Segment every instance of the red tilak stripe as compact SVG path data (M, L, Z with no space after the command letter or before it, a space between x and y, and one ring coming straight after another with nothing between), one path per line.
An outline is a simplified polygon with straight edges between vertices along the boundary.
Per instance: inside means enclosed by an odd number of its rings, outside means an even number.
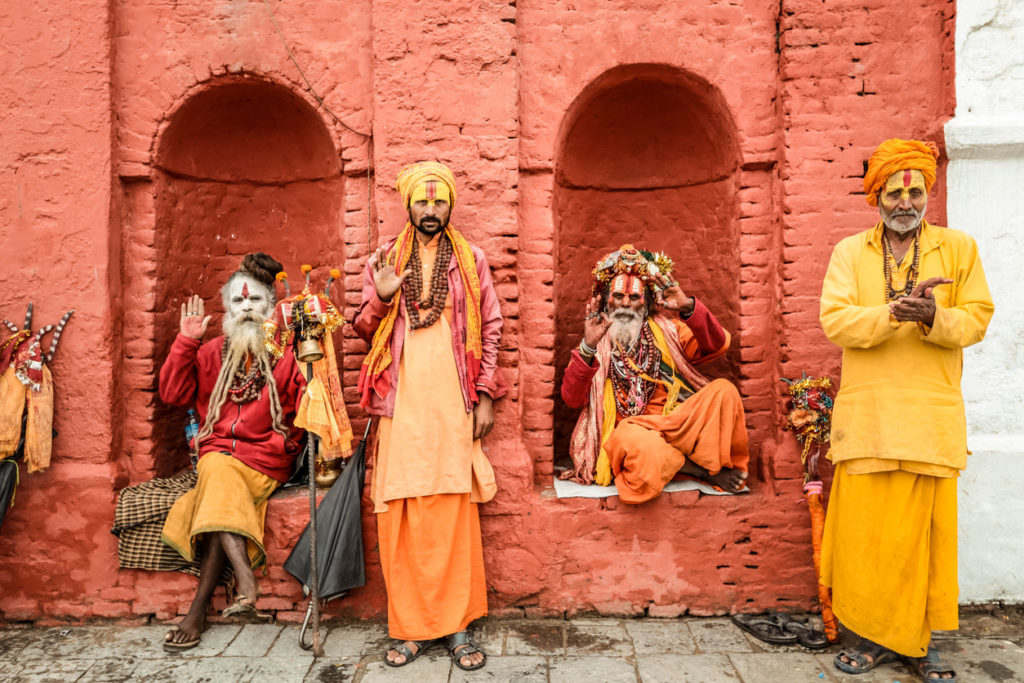
M905 170L903 177L903 187L909 187L911 183L912 174L910 170Z
M436 199L437 193L436 191L437 187L437 181L431 180L427 181L426 188L426 195L427 199L432 200Z

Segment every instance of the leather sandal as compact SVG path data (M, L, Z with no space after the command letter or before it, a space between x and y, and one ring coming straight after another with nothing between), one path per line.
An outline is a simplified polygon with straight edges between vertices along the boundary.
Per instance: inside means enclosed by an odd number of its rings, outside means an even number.
M472 671L480 669L485 666L487 659L486 655L469 637L467 631L461 631L447 636L447 643L452 661L461 669L465 671ZM461 661L462 658L479 652L484 657L479 663L468 665L464 665Z
M809 649L823 649L829 646L829 641L824 633L813 628L807 618L798 618L791 615L786 615L780 614L779 616L783 621L783 629L788 632L796 635L798 644Z
M860 674L870 671L880 665L897 659L897 654L893 651L869 640L862 638L856 647L843 649L834 659L834 665L842 671L852 674ZM841 657L845 657L852 661L844 662ZM873 658L869 661L866 657Z
M921 677L925 681L929 683L933 681L941 681L944 683L956 683L957 679L955 670L950 666L943 663L939 651L934 646L929 646L925 657L904 657L904 661L914 669ZM951 678L941 678L942 674L952 674ZM931 678L930 674L936 674L939 678Z
M412 662L438 642L436 640L414 641L410 641L417 646L417 650L413 652L404 644L406 641L396 639L386 648L383 659L385 664L395 668L404 666ZM386 657L389 650L393 650L405 657L405 661L399 663L391 661Z
M777 613L770 612L764 615L757 615L741 613L732 615L731 620L743 630L764 642L781 645L788 645L798 643L798 638L796 634L787 630L785 626L788 616L785 618Z

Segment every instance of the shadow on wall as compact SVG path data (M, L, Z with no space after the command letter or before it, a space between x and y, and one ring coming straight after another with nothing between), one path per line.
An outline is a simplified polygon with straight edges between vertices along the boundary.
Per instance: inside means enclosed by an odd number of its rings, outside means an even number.
M191 97L173 115L159 142L154 186L157 263L153 264L156 285L153 351L157 373L177 332L181 301L194 292L203 297L213 318L206 340L220 334L222 306L219 289L249 251L266 251L284 264L293 288L302 288L301 263L311 263L324 278L328 267L343 268L343 183L339 155L319 114L287 87L268 81L245 77L221 80ZM178 470L187 461L183 441L184 411L158 403L154 413L154 473L161 477Z
M555 161L554 216L557 250L557 264L554 284L556 317L556 387L560 382L571 351L581 339L584 309L591 290L591 271L600 256L628 242L644 249L666 252L675 262L675 274L685 292L702 299L734 337L731 353L709 366L709 374L736 380L738 371L739 269L737 194L740 153L734 121L718 89L705 81L672 66L645 64L618 67L602 74L577 97L563 119ZM568 445L577 415L557 399L553 434L556 462L567 459Z

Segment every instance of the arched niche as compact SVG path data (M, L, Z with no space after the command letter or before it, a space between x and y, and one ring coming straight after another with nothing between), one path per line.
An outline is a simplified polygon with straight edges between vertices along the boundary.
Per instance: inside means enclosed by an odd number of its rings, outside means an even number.
M301 263L315 266L319 283L326 279L328 267L343 268L344 243L342 232L344 189L339 154L318 112L289 88L271 81L250 77L232 77L207 84L173 112L157 143L154 194L155 226L153 276L154 372L164 360L178 329L181 302L192 293L200 294L213 317L206 339L219 335L223 309L219 289L247 252L264 250L285 264L293 289L302 287ZM154 451L158 474L176 470L184 456L183 411L157 402L154 412Z
M735 124L720 92L707 81L674 67L647 63L614 68L601 75L580 93L563 118L556 150L553 207L557 250L554 289L556 317L556 386L560 381L571 351L580 341L585 304L591 292L592 270L600 256L628 242L640 248L665 252L675 260L675 275L685 291L702 299L734 337L732 352L709 368L713 375L735 379L738 374L739 270L740 266L737 193L740 154ZM577 413L556 400L554 427L555 460L564 460Z

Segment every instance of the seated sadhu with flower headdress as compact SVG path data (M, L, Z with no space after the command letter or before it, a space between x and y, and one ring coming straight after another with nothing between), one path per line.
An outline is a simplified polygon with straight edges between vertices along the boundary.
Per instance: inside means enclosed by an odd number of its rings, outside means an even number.
M744 489L749 457L743 407L737 389L725 379L708 380L693 367L725 354L731 337L701 301L686 295L671 275L672 263L665 255L641 251L628 244L600 259L595 268L592 296L586 308L583 340L573 352L561 386L562 399L572 408L583 408L569 446L574 467L561 476L583 484L616 485L621 501L638 504L657 497L666 484L680 473L696 477L730 493Z

